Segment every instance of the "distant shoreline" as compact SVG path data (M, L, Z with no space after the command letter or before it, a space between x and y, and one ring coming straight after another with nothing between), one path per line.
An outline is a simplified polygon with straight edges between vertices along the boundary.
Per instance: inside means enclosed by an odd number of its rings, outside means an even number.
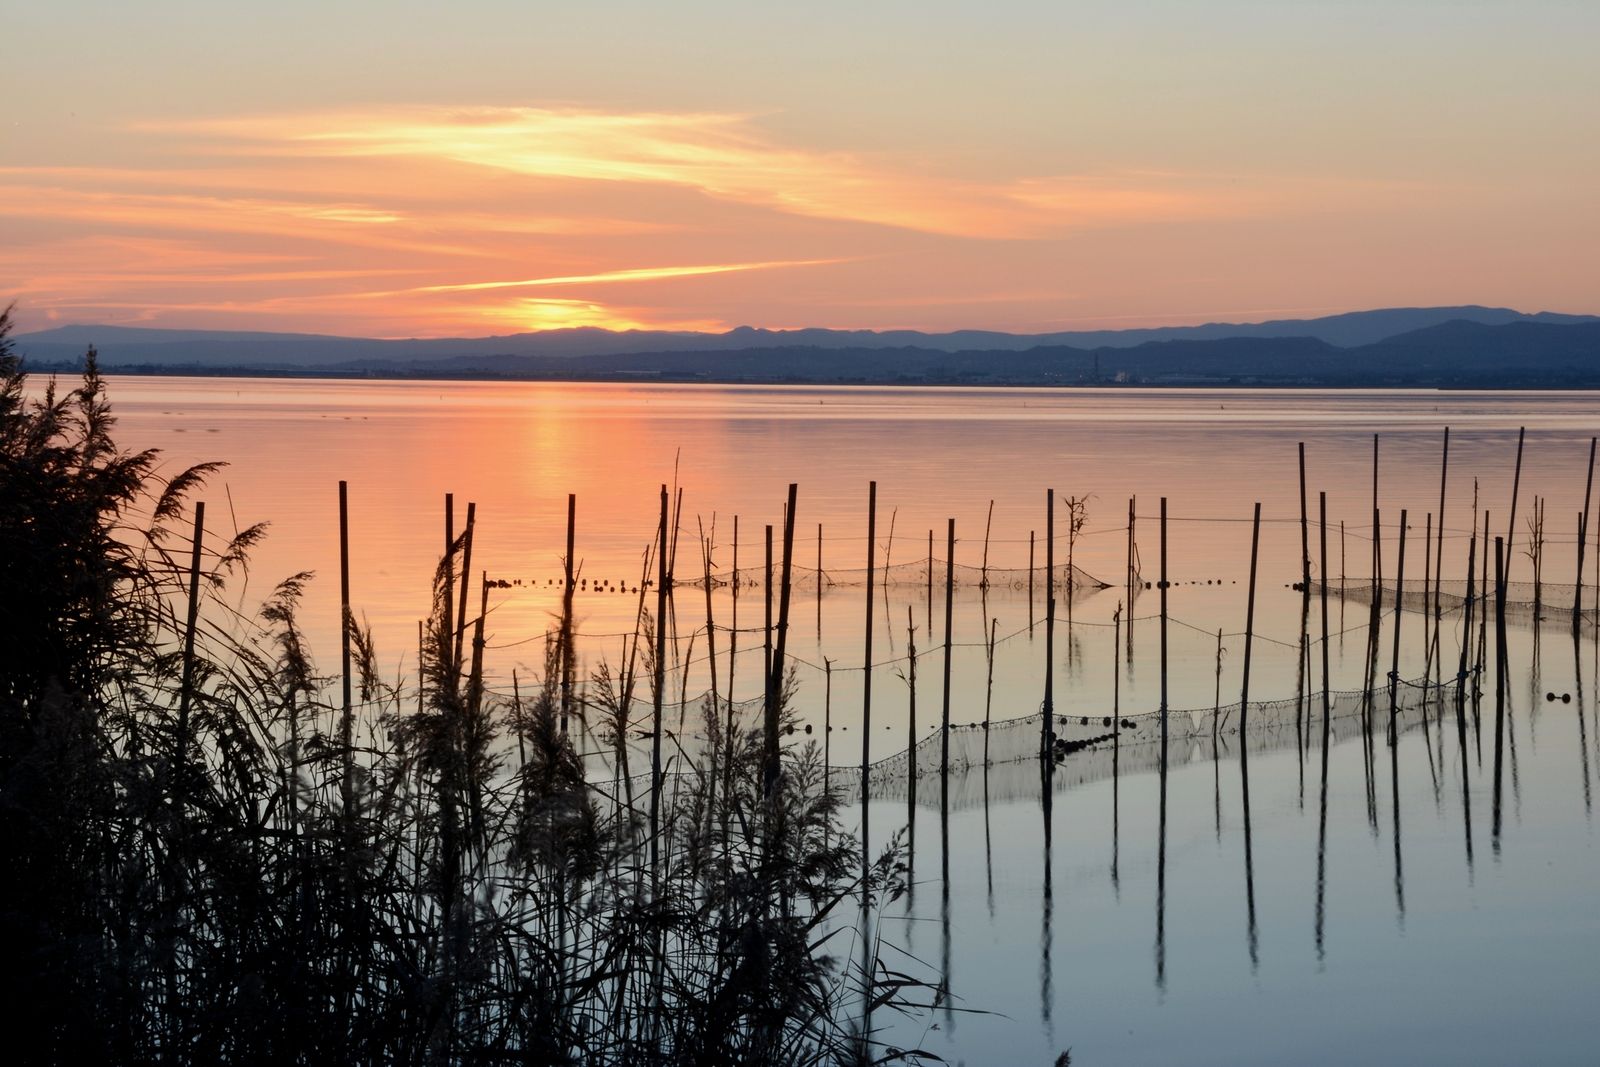
M168 366L101 367L101 373L108 377L173 378L212 378L222 380L281 380L417 382L481 382L498 383L822 387L1105 390L1109 392L1171 389L1227 391L1232 390L1290 391L1299 390L1442 392L1600 392L1600 373L1590 379L1559 383L1521 380L1455 382L1413 382L1359 378L1333 381L1312 379L1290 380L1157 378L1133 381L1069 381L1042 379L976 380L953 378L887 378L829 379L768 376L696 376L643 373L595 375L522 375L488 372L462 372L373 370L365 372L309 368L215 368ZM46 363L28 364L30 374L75 376L83 369L80 364Z

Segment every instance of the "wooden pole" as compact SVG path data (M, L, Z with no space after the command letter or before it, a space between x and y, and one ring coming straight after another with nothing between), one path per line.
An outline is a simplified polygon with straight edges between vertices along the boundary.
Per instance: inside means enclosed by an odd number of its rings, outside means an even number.
M876 481L869 481L867 553L862 710L862 859L864 872L867 864L868 834L867 803L869 795L871 717L872 660L876 518Z
M1305 595L1309 597L1310 587L1310 565L1308 519L1305 445L1302 440L1298 445L1298 457L1300 504L1300 521L1302 548L1302 584Z
M1589 525L1589 515L1596 455L1597 438L1591 438L1591 442L1583 510L1578 525L1577 563L1573 615L1573 624L1575 628L1580 624L1583 598L1583 574Z
M1247 614L1242 668L1241 701L1239 731L1242 739L1246 728L1249 705L1249 691L1253 646L1253 627L1257 582L1261 504L1255 502L1252 526L1251 559L1247 598Z
M823 567L823 528L820 522L817 529L816 603L816 615L817 637L820 644L822 634L822 598L824 578Z
M340 726L340 740L342 765L341 796L344 814L347 820L354 812L353 685L351 643L353 621L350 594L349 531L347 482L341 479L339 488L340 570L341 612L342 692L342 708Z
M1029 622L1029 630L1031 639L1034 618L1035 588L1035 531L1029 530L1028 584Z
M1513 557L1513 548L1516 529L1515 524L1520 486L1520 476L1525 436L1525 426L1519 430L1510 514L1508 522L1508 531L1505 541L1505 582L1509 584L1509 567Z
M791 584L797 497L797 483L789 483L785 518L780 584L780 596L775 647L769 688L772 695L768 710L766 724L766 787L769 804L776 795L780 769L779 732L783 682L792 588Z
M1128 620L1131 634L1135 573L1136 533L1136 497L1130 497L1128 511L1127 546L1127 566L1125 578L1126 592L1126 604L1130 615Z
M914 843L915 820L909 816L914 812L918 773L916 752L917 740L917 712L916 687L918 654L915 643L915 631L912 606L907 603L908 673L909 700L908 704L907 751L908 795L911 806L908 819Z
M738 565L739 533L739 516L735 514L733 520L731 607L726 721L725 730L731 745L734 726L735 666L737 658L738 628L738 604L742 578ZM731 761L729 767L729 781L731 781Z
M1160 503L1160 653L1161 677L1160 705L1163 755L1167 748L1168 724L1168 583L1167 497L1162 497Z
M949 768L949 747L951 692L952 627L953 613L953 560L955 548L955 519L949 518L947 530L947 558L946 563L943 676L941 771L942 788L947 790L947 779Z
M984 543L981 572L980 589L988 590L989 585L987 577L988 554L994 504L994 500L990 499L989 503L985 529Z
M1446 516L1446 493L1449 451L1450 429L1447 425L1444 429L1441 463L1440 495L1437 515L1438 519L1437 540L1434 557L1433 603L1432 610L1435 630L1434 643L1438 644L1438 633L1442 616L1441 592L1442 562Z
M1045 686L1041 732L1041 759L1051 760L1053 745L1054 627L1055 618L1054 607L1055 592L1054 585L1054 489L1047 489L1046 556L1046 649Z
M341 743L344 747L347 759L351 742L352 689L351 623L348 505L347 481L341 480L338 486L339 510L341 622L342 702Z
M1403 587L1407 529L1407 509L1402 509L1399 526L1399 538L1397 562L1397 589L1394 608L1394 628L1391 667L1389 674L1389 692L1390 700L1388 738L1390 746L1397 744L1397 729L1399 670L1399 660L1403 611Z
M569 494L567 504L566 550L564 564L564 582L561 642L561 731L566 734L571 707L573 679L575 660L573 625L573 601L575 593L575 494Z
M764 625L763 718L764 726L773 709L774 699L772 686L773 660L773 529L770 523L764 526L765 559L764 572Z
M1322 633L1322 669L1324 748L1326 750L1330 698L1330 643L1327 580L1327 523L1326 492L1319 492L1320 570L1324 577L1320 594Z
M456 602L454 594L454 565L453 552L455 543L453 493L445 493L445 540L444 553L445 569L444 626L448 629L452 627L451 608ZM442 654L449 656L454 644L447 639ZM450 665L452 676L455 671L455 662Z
M470 572L475 526L475 502L469 502L464 534L463 557L459 595L459 607L454 634L454 667L457 674L461 671L464 659L464 642L467 604L470 582Z

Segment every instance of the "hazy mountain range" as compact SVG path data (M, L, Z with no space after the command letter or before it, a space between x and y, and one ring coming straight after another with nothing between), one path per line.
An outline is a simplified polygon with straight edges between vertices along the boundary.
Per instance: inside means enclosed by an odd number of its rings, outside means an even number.
M604 380L660 379L709 381L1018 384L1165 383L1600 387L1600 317L1466 307L1378 309L1312 319L1126 330L1023 334L977 331L952 332L734 329L721 334L653 331L559 330L481 338L385 340L284 333L174 330L75 325L16 336L17 347L30 365L42 369L77 365L87 345L96 345L103 366L112 370L232 374L253 373Z

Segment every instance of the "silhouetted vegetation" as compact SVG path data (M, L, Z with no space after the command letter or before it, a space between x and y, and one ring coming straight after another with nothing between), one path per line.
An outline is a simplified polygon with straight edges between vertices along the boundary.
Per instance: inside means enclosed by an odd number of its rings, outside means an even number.
M881 1046L852 1022L855 1009L910 1009L923 986L882 966L844 911L897 894L902 871L892 850L862 866L811 748L786 761L775 790L763 786L763 737L706 702L707 754L677 763L671 780L594 782L562 727L559 638L549 647L544 675L506 701L484 686L482 626L464 653L450 590L465 579L462 535L439 565L422 640L418 692L380 678L371 634L349 615L355 703L333 705L296 617L309 574L284 579L255 613L238 613L223 592L264 530L256 526L221 542L197 539L189 501L212 467L161 477L154 452L120 452L92 350L77 389L30 398L0 316L0 940L8 949L3 994L11 1053L22 1062L827 1063L916 1058ZM654 673L632 662L599 670L610 729L622 753L635 689ZM662 840L649 841L641 796L655 790L663 809ZM641 651L654 625L640 603Z

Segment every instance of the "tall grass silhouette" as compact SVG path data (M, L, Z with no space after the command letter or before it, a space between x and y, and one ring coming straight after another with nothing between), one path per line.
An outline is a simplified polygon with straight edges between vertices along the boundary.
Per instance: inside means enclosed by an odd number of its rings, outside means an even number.
M886 967L847 915L898 896L904 871L893 845L867 865L841 821L814 745L790 755L774 783L765 765L766 738L710 699L700 709L711 744L645 785L663 816L654 841L625 760L638 689L660 684L644 597L624 663L597 667L591 684L620 762L610 784L589 777L562 724L561 664L571 662L571 627L550 639L542 677L520 680L510 701L486 689L482 624L460 612L453 591L466 589L470 527L450 545L433 576L415 700L381 676L371 631L347 613L355 701L334 705L297 617L310 574L285 578L256 610L241 612L227 591L265 527L207 540L195 496L215 464L161 477L156 452L122 452L92 349L78 387L32 398L0 314L0 935L9 951L0 993L11 1048L21 1062L311 1063L855 1063L919 1058L882 1045L854 1019L887 1008L922 1010L934 987ZM779 723L789 722L792 675L774 693Z

